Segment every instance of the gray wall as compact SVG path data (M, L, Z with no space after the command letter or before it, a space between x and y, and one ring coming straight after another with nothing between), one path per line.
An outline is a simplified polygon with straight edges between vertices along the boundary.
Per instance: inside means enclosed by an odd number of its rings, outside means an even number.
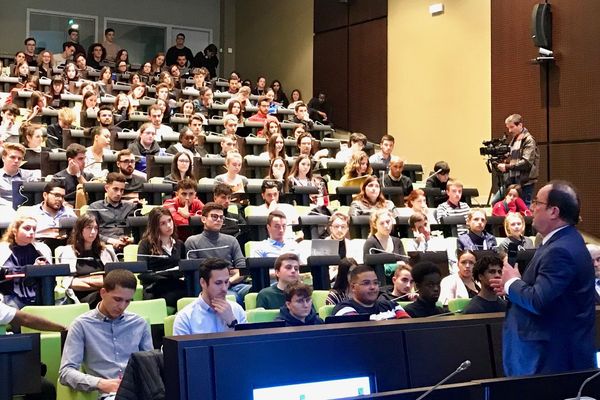
M136 0L107 0L91 1L55 0L51 1L43 0L11 1L1 0L3 11L0 15L0 54L13 54L17 51L23 49L23 41L26 36L26 26L27 8L88 15L98 16L98 40L103 41L103 34L104 18L109 17L172 25L176 25L208 29L213 29L213 42L220 48L220 0L214 0ZM198 49L191 49L195 53Z

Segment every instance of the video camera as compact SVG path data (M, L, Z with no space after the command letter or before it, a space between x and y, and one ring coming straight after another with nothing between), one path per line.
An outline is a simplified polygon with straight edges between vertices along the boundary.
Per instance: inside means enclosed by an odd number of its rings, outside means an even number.
M492 158L502 158L506 156L510 151L510 147L507 142L506 137L494 139L487 141L482 141L483 147L480 147L480 155L484 156L488 156Z

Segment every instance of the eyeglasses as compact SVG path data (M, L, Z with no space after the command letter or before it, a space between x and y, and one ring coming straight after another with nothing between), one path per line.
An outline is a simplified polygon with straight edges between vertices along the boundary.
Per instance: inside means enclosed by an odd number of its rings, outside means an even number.
M536 200L538 199L533 199L531 203L531 204L535 206L539 205L543 205L548 206L548 203L547 202L543 202Z
M118 161L121 163L128 164L133 164L135 163L135 159L131 159L127 160L122 160Z
M212 221L223 221L224 219L224 215L212 214L210 214L209 217L210 217Z
M360 286L379 286L380 284L378 280L371 281L367 280L365 281L358 282L356 283Z
M65 195L61 193L49 192L49 194L53 195L55 197L60 198L64 198L65 196Z

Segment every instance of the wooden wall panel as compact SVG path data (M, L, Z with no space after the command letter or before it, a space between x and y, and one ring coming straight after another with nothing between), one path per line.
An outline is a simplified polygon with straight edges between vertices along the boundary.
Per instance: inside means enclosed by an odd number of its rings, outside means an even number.
M600 152L600 143L576 143L572 144L555 144L550 146L550 157L551 163L552 179L563 179L573 183L577 187L582 203L582 210L581 214L582 222L577 226L582 230L595 235L600 236L600 202L600 196L598 196L598 187L600 187L600 174L598 174L600 163L598 155Z
M314 32L316 33L344 27L348 25L348 4L337 0L314 0Z
M349 9L349 24L354 24L388 16L387 15L387 8L388 0L349 0L351 1Z
M327 94L329 100L332 104L333 110L333 116L332 120L336 126L348 130L348 27L341 29L315 34L314 38L313 77L313 84L314 92L320 90L324 90ZM307 103L312 96L309 92L302 95Z
M526 125L538 141L542 142L546 141L547 124L546 119L546 104L544 95L545 81L540 66L531 64L530 60L538 55L533 43L530 32L530 21L532 8L539 0L492 0L491 7L491 59L492 77L491 81L492 101L492 131L494 137L500 137L506 130L504 121L507 116L516 112L523 116Z
M600 76L598 68L600 64L600 48L597 41L600 36L600 26L597 22L600 17L600 2L596 0L580 0L576 2L565 0L553 0L552 4L553 22L553 49L556 53L557 60L550 75L551 81L550 89L551 97L550 122L551 141L600 139L600 113L597 108L600 103Z
M349 35L349 110L348 114L350 130L364 133L372 142L379 142L382 135L387 134L387 18L381 18L350 27Z

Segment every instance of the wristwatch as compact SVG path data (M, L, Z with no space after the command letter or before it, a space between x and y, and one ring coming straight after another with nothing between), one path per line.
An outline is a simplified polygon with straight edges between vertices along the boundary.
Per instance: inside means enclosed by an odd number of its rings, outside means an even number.
M232 329L235 328L236 325L238 325L238 323L237 319L235 319L229 324L227 324L227 327Z

